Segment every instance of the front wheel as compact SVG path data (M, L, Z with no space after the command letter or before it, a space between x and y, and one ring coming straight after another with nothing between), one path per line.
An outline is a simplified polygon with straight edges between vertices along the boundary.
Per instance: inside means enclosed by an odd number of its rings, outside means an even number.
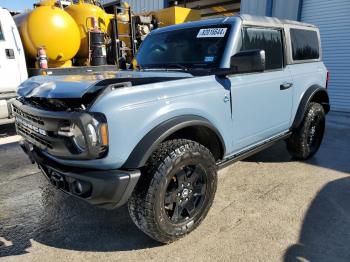
M308 106L306 111L305 116L301 124L298 128L294 130L291 136L287 141L287 146L288 150L292 156L296 158L301 160L305 160L313 156L318 150L320 146L323 139L325 128L325 113L323 107L319 103L311 102Z
M200 144L193 141L180 139L163 142L149 159L144 172L139 181L128 204L130 216L134 222L141 230L154 239L163 243L169 243L178 239L192 231L199 225L206 216L212 204L216 190L217 184L217 171L214 157L209 150Z

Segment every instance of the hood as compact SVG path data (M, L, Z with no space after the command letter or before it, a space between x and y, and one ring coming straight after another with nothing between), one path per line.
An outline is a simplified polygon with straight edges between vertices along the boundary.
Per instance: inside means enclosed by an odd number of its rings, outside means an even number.
M120 71L116 72L110 72L96 73L84 75L45 76L36 76L27 80L20 85L18 89L18 95L21 97L50 98L54 99L77 98L81 98L86 93L110 84L129 81L134 85L132 79L138 80L147 79L147 81L137 81L137 85L155 82L168 81L183 78L192 77L191 74L180 72L158 71Z

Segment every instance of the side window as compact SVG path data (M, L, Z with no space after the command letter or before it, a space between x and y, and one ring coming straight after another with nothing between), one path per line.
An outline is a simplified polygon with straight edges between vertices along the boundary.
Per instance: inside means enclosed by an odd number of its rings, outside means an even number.
M291 40L292 46L292 50L293 60L303 60L318 59L319 57L319 42L317 32L315 31L299 29L290 29Z
M278 29L259 28L255 28L247 27L248 28L243 28L242 33L242 42L241 51L245 51L255 49L260 49L265 51L266 59L266 70L270 70L279 69L283 68L283 56L284 58L282 35L282 31Z
M2 27L0 22L0 41L6 40L4 39L4 35L3 32Z

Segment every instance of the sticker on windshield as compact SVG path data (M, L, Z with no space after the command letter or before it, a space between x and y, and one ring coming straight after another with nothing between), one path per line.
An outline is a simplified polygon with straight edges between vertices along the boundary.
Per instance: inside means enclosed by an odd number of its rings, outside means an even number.
M201 38L218 37L216 38L224 37L226 33L227 29L228 28L210 28L206 29L200 29L200 31L198 33L197 38Z
M213 62L214 60L214 56L206 56L204 60L204 62Z

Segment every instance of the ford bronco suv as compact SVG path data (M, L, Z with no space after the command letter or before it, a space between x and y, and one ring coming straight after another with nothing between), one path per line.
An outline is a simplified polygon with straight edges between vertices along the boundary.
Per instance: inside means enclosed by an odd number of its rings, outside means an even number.
M263 149L280 140L285 140L289 151L295 159L305 160L313 156L319 148L325 131L325 115L330 109L327 87L328 73L322 61L319 30L312 25L272 18L241 15L225 18L186 23L154 30L143 42L137 55L138 68L134 70L65 76L36 76L22 83L18 92L19 96L13 105L17 131L24 139L20 144L32 161L37 164L49 181L59 189L97 206L112 209L128 203L131 218L140 229L157 241L169 243L191 232L203 221L212 205L217 186L217 170Z

